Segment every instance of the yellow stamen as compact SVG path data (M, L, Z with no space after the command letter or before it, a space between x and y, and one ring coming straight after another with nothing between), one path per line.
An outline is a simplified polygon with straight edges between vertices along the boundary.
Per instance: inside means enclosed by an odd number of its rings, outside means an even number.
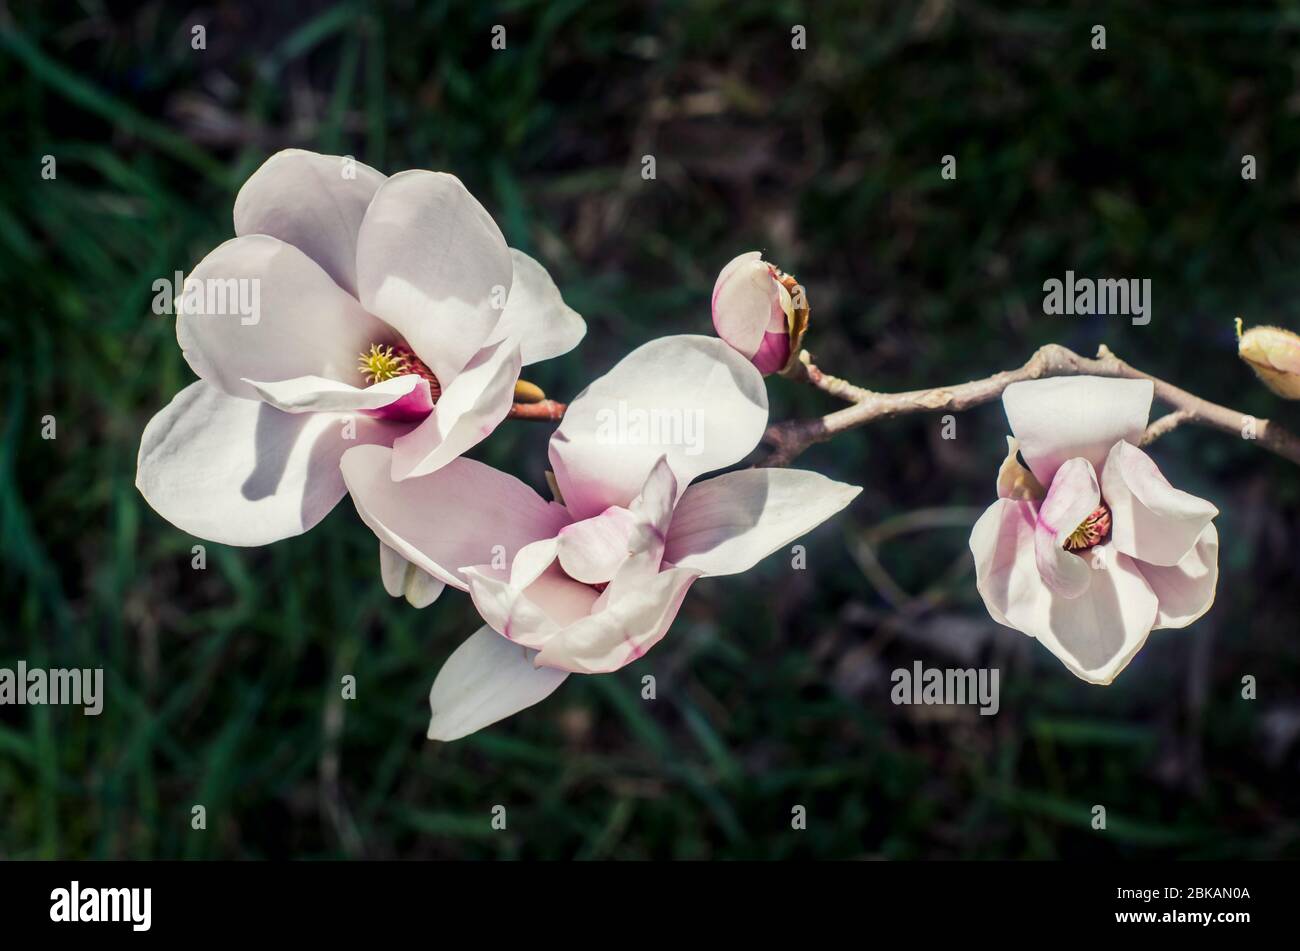
M402 355L395 353L392 346L382 346L372 343L368 352L360 353L358 368L368 384L380 383L404 374L408 372L407 360Z

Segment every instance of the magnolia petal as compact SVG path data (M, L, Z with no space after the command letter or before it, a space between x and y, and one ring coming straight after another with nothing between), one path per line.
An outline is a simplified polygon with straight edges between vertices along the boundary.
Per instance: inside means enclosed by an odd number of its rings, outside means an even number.
M1050 590L1065 598L1077 598L1087 590L1092 573L1083 557L1064 549L1064 543L1075 530L1099 505L1101 494L1096 475L1091 464L1086 459L1076 458L1068 461L1059 468L1039 509L1035 532L1035 558L1040 577Z
M360 227L357 251L357 280L360 300L366 309L395 327L446 388L486 343L502 315L512 286L513 264L504 238L489 214L454 175L414 169L392 176L377 190Z
M285 412L293 413L312 412L351 412L381 409L402 401L407 397L413 397L415 402L426 406L426 412L433 407L428 381L412 374L391 379L363 388L316 376L308 376L273 382L243 381L253 388L264 401Z
M510 339L519 344L523 366L529 365L567 353L583 339L587 328L584 319L565 303L555 283L542 265L521 251L510 248L513 267L513 281L504 311L488 342Z
M484 625L453 652L436 677L430 692L431 717L428 732L429 739L447 741L458 739L499 721L539 702L551 694L567 676L567 672L534 666L535 652L512 643Z
M386 592L393 597L404 597L414 608L423 608L435 602L445 588L445 583L435 578L409 562L394 550L380 541L380 552L381 576Z
M1121 440L1111 450L1102 473L1102 488L1113 515L1112 540L1119 550L1144 562L1162 566L1176 566L1196 544L1204 529L1219 512L1212 503L1171 486L1149 455L1130 443Z
M521 481L477 461L459 458L429 476L394 483L390 476L392 451L381 447L361 446L342 455L341 473L360 516L381 540L403 557L439 580L465 591L468 585L458 570L465 566L489 563L498 555L509 561L523 546L538 539L552 537L570 520L561 506L545 501Z
M356 268L357 235L368 205L386 176L350 157L327 155L290 148L268 158L240 189L234 204L234 225L236 235L266 234L297 247L313 260L348 294L357 297Z
M596 589L569 578L558 565L550 565L523 587L511 581L504 581L486 566L471 567L464 570L472 600L484 621L501 635L522 645L534 648L542 648L567 625L587 616L591 611L598 597Z
M588 584L607 583L630 553L629 544L637 524L637 517L626 508L612 506L599 515L570 524L561 529L558 538L558 558L565 572L575 580Z
M1047 619L1018 619L1029 628L1020 628L1037 637L1077 676L1091 683L1108 685L1127 665L1144 644L1157 619L1158 607L1157 596L1144 578L1136 562L1108 543L1088 551L1088 563L1094 575L1085 594L1075 599L1053 598Z
M837 482L815 472L781 468L732 471L692 485L685 491L672 516L664 557L666 562L698 571L706 576L735 574L749 569L765 557L805 534L847 506L861 491L860 487Z
M1040 483L1045 486L1050 485L1057 468L1070 458L1083 457L1100 471L1112 446L1121 439L1136 443L1146 427L1153 395L1153 384L1148 380L1114 379L1089 376L1077 376L1015 382L1003 392L1003 403L1012 432L1019 441L1021 454Z
M256 400L260 396L248 380L275 382L311 376L343 381L363 382L357 368L358 354L374 342L391 338L392 330L362 310L358 302L334 283L322 268L295 246L266 235L249 235L228 240L209 253L186 278L176 322L177 337L186 360L199 376L231 395Z
M289 415L263 403L231 397L202 380L183 389L148 424L141 438L136 484L143 497L163 517L183 531L217 543L243 546L262 545L303 533L319 522L345 494L345 487L337 465L345 451L362 443L390 441L398 430L387 424L334 414Z
M997 480L997 493L999 498L1040 501L1045 497L1046 491L1031 471L1021 464L1017 458L1020 443L1013 437L1007 436L1008 453L999 469Z
M1039 578L1034 555L1035 505L1031 502L1000 499L987 509L972 530L970 544L976 567L977 587L992 618L999 623L1037 638L1079 678L1095 684L1109 684L1143 645L1158 615L1156 596L1139 571L1136 563L1107 543L1087 551L1085 563L1093 574L1083 595L1072 599L1055 596Z
M767 419L767 396L762 377L752 364L720 339L684 334L659 338L636 349L572 401L550 442L549 457L566 505L577 519L593 517L612 505L628 507L660 457L666 457L681 492L699 474L730 465L748 454L761 438Z
M536 659L536 664L573 672L600 673L613 671L641 657L666 634L691 584L700 575L691 569L675 568L647 575L644 562L631 557L624 563L601 596L598 610L564 628L546 642Z
M419 426L401 437L394 444L392 479L400 480L421 476L435 471L481 442L507 417L513 404L514 386L520 371L520 355L516 343L505 341L485 347L443 391L432 411Z
M1136 565L1156 595L1159 603L1159 611L1154 629L1186 627L1204 615L1214 603L1218 577L1218 555L1219 541L1216 526L1208 524L1195 545L1175 566L1158 566L1135 560Z
M748 359L754 359L770 330L786 337L785 314L781 306L780 287L768 264L762 261L760 252L754 251L735 256L719 273L712 295L712 318L717 335ZM786 345L788 357L788 338Z

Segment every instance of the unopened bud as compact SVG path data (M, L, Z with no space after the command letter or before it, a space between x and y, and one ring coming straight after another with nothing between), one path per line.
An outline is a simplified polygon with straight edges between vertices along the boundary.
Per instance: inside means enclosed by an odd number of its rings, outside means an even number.
M712 314L715 330L721 338L751 361L762 374L785 372L798 364L798 354L808 325L809 309L804 291L794 278L761 258L761 253L754 251L737 256L722 269L716 281L712 299Z
M1242 319L1236 318L1239 356L1251 367L1262 382L1274 393L1286 399L1300 399L1300 335L1281 328L1269 326L1258 326L1242 333Z

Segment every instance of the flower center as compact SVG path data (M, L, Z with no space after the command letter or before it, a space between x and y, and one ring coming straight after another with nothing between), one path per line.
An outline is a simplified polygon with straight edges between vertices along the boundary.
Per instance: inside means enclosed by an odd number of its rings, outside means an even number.
M1066 540L1064 544L1065 550L1075 552L1084 551L1097 545L1109 535L1111 528L1111 512L1105 504L1101 504L1090 514L1083 521Z
M430 369L406 344L384 345L372 343L368 351L363 351L359 356L358 369L366 383L372 385L404 375L415 374L429 382L431 399L436 402L441 393L440 383Z

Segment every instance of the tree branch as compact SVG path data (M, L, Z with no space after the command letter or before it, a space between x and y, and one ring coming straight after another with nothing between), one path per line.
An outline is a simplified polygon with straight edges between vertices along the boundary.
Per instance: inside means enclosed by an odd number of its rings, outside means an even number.
M544 399L536 402L524 403L517 402L513 404L508 416L509 418L526 420L543 421L558 421L562 419L567 407L565 403L548 399Z
M1184 423L1196 423L1241 437L1250 431L1261 446L1300 465L1300 438L1276 423L1253 417L1208 401L1130 366L1102 345L1096 358L1085 358L1058 344L1049 344L1040 348L1022 367L966 383L900 393L874 393L821 373L803 352L800 360L806 379L818 388L851 402L850 406L818 418L781 422L769 426L763 438L774 450L759 466L785 466L810 446L880 419L921 412L962 411L998 399L1007 386L1018 381L1070 375L1091 375L1152 380L1156 397L1176 411L1150 425L1141 442L1146 445Z

